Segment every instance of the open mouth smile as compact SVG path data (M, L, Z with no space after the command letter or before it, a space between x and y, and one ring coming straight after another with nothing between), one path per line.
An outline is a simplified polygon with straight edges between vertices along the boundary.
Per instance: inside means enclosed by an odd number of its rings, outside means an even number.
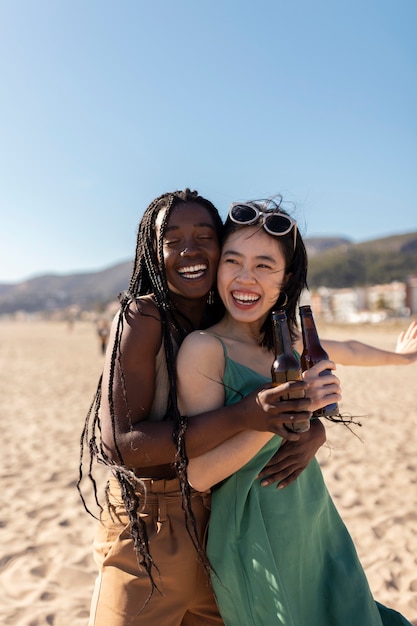
M231 295L236 303L242 306L250 306L256 303L260 300L260 296L253 293L243 292L237 291L233 291Z
M203 277L208 268L207 264L195 264L197 265L192 265L185 267L179 268L178 273L183 277L189 280L196 280Z

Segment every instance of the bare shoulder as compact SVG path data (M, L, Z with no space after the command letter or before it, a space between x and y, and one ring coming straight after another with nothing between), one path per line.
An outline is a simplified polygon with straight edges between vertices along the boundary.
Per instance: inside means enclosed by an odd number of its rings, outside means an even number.
M206 331L194 331L184 339L177 356L177 371L180 379L185 377L196 379L203 376L219 380L223 376L225 365L225 360L223 347L218 337Z
M132 317L132 319L137 320L143 320L144 318L152 322L161 323L161 318L160 313L152 295L148 295L144 296L141 296L132 301L129 306L128 311L128 315Z
M220 339L215 335L207 331L194 331L185 338L180 349L180 353L187 354L198 354L199 352L205 356L214 356L218 354L223 354L223 348Z
M156 305L151 297L146 296L138 298L130 303L125 311L117 313L113 321L110 340L112 343L118 332L120 337L120 344L125 357L128 357L131 353L133 358L137 358L137 351L139 347L142 354L145 354L151 358L158 352L162 339L162 331L160 314Z
M222 345L218 338L206 331L195 331L184 339L177 356L177 391L180 410L189 415L193 415L224 405L224 387L221 383L225 367L225 360Z

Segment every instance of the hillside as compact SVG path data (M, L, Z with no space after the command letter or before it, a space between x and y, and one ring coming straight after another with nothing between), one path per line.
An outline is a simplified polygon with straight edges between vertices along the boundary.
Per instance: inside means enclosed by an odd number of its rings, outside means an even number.
M355 244L344 238L306 238L306 245L309 256L309 270L308 281L310 289L324 285L328 287L339 288L372 284L387 283L395 280L404 281L409 274L417 274L417 232ZM64 309L76 305L84 309L99 309L108 302L115 300L120 292L127 288L132 265L129 260L97 272L57 275L49 274L11 285L0 285L0 314L8 314L18 311L32 312Z
M393 281L404 281L408 276L417 274L417 232L394 236L356 244L346 243L310 256L308 279L310 288L316 288L323 285L333 288L340 288L389 283Z
M120 292L127 288L132 265L129 260L98 272L84 273L79 273L68 275L44 275L13 285L0 285L0 314L12 313L18 311L35 312L62 309L75 305L85 309L95 309L110 301L115 300Z

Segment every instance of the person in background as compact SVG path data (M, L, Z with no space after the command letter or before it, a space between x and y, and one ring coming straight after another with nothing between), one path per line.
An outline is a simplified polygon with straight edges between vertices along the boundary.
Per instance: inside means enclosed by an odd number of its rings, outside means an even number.
M279 445L282 434L254 431L242 431L204 454L189 459L188 474L189 484L199 491L212 489L211 513L208 534L207 553L212 569L211 576L220 612L226 626L383 626L411 625L405 618L374 600L351 538L328 493L317 460L313 459L297 479L285 489L278 490L272 485L263 488L260 473ZM181 412L188 415L190 426L203 410L206 414L224 405L232 406L261 385L271 385L271 365L274 357L271 311L285 307L295 350L301 353L300 336L296 326L296 312L301 292L306 287L307 257L304 244L295 221L283 208L280 201L233 203L226 223L217 279L218 290L226 310L223 318L207 330L190 333L180 347L177 360L178 400ZM374 364L388 362L402 362L402 357L355 342L339 345L334 342L322 342L330 356L345 363ZM323 361L304 373L307 395L319 379L310 379L315 368L334 369L334 362ZM332 386L316 405L313 397L310 404L312 410L334 401ZM323 376L331 386L333 376Z
M99 341L101 353L104 354L106 353L110 330L109 322L106 319L102 318L97 321L97 333Z

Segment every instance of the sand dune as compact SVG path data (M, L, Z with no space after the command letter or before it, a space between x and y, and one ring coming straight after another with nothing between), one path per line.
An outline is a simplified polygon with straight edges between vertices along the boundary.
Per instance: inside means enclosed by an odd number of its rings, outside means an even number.
M0 361L1 373L0 418L2 431L0 517L0 577L1 587L0 622L6 626L81 626L86 624L95 571L91 550L95 522L84 511L75 487L78 475L79 438L84 420L102 365L102 359L94 327L87 323L76 323L71 331L63 322L0 322ZM328 444L318 453L329 489L353 537L376 598L403 613L417 626L417 437L416 384L417 364L405 367L365 368L337 368L343 383L343 410L361 416L362 427L353 428L359 438L340 425L328 425ZM335 338L352 336L385 347L393 348L399 328L323 329L324 335Z

